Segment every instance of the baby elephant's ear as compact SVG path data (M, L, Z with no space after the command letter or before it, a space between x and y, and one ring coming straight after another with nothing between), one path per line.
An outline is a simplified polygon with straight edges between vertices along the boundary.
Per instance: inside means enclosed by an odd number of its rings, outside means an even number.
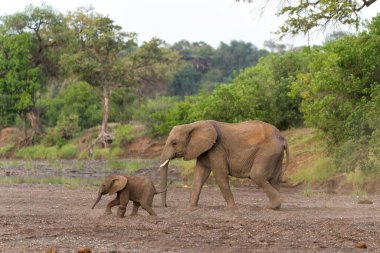
M113 183L109 191L109 195L112 195L117 192L120 191L126 186L127 182L127 178L123 176L117 175L115 175L112 179Z

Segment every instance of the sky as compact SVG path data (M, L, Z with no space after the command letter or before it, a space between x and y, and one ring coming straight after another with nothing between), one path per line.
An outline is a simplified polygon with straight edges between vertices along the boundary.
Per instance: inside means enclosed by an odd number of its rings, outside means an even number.
M171 44L184 39L192 42L203 41L215 48L219 46L221 42L228 43L233 40L240 40L251 43L259 48L264 48L263 43L268 40L273 40L279 43L295 46L322 44L327 34L317 33L307 36L288 37L280 41L274 33L285 19L275 15L278 6L273 4L278 1L271 1L262 13L262 5L244 3L233 0L64 0L44 0L43 2L51 6L56 10L62 12L73 11L82 6L93 6L98 13L109 16L117 24L122 26L125 32L137 32L139 44L154 37L160 38ZM43 1L10 0L0 0L0 15L8 15L23 10L29 3L39 7ZM362 17L371 18L380 12L380 1L378 1L362 12Z

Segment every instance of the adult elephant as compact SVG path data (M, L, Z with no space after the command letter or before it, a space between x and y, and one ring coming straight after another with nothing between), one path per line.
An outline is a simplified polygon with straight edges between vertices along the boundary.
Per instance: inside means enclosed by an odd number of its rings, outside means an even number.
M279 209L281 206L281 201L278 189L278 185L282 174L282 165L285 149L288 162L289 153L287 141L281 134L277 128L270 124L257 120L238 123L226 123L210 120L205 120L177 126L173 127L167 139L161 155L160 178L161 189L166 189L167 183L167 178L168 164L171 159L182 157L186 160L196 159L196 163L193 180L190 198L189 207L191 209L197 206L201 189L207 179L212 171L216 182L220 189L224 198L227 203L227 208L235 208L235 202L229 184L229 176L240 178L250 178L265 192L270 201L267 208L274 209ZM162 202L163 206L167 206L166 201L166 191L162 195Z

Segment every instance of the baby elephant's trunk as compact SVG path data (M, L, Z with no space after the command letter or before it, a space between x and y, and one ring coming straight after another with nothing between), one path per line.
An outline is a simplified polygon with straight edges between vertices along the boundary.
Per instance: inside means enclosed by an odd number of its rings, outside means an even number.
M92 207L93 210L94 208L100 200L102 196L102 194L99 194L95 202Z

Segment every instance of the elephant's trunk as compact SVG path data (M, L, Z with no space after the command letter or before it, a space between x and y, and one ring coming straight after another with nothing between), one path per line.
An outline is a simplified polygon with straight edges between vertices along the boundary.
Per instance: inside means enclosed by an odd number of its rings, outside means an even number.
M167 193L166 189L167 185L167 176L169 159L161 159L160 174L160 185L161 191L163 191L161 195L162 202L162 206L167 207L166 198Z
M97 198L95 202L92 207L93 210L94 208L98 203L101 199L102 195L103 194L99 193Z

